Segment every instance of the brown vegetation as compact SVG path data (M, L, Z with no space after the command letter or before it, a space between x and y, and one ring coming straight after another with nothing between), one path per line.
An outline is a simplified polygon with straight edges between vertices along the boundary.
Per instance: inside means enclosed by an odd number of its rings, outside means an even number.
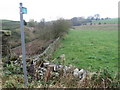
M35 40L26 44L26 55L28 56L30 56L33 55L31 56L42 53L45 49L52 41L52 40L47 41L43 40ZM22 49L20 45L19 47L17 47L13 49L12 48L12 52L13 52L18 55L21 55L22 53Z
M63 19L59 19L59 20L51 22L47 23L49 22L45 22L45 20L41 20L41 22L36 22L33 20L32 20L28 23L28 27L25 27L25 36L26 42L30 42L26 44L26 53L27 55L31 55L40 54L52 41L60 36L61 37L69 30L70 26L70 25L69 21ZM18 55L21 55L21 47L19 46L19 47L14 48L13 47L12 52ZM15 36L14 39L11 41L12 47L16 45L20 45L20 36L19 39L15 39ZM13 39L13 36L12 37Z

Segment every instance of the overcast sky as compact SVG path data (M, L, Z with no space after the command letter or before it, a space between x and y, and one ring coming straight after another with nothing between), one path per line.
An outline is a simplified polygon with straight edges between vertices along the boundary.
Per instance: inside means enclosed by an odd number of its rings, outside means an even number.
M18 20L19 20L20 16L19 15L19 3L22 2L24 7L27 7L29 13L24 15L24 19L27 21L29 21L29 19L33 19L37 21L40 21L40 19L45 18L46 21L50 20L54 20L59 18L62 17L66 19L71 19L69 18L76 17L85 16L85 17L89 16L93 16L95 14L100 14L100 17L109 17L113 18L118 17L118 1L120 0L0 0L0 19Z

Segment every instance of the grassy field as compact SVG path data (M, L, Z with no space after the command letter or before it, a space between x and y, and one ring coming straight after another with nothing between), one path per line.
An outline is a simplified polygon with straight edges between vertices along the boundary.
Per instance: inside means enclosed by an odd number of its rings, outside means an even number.
M92 23L95 24L101 23L102 24L106 23L107 24L117 24L118 22L118 18L112 18L112 19L100 20L93 20Z
M116 24L107 24L103 25L85 25L79 26L75 26L73 27L77 30L110 30L108 31L113 30L118 30L118 25Z
M82 28L84 30L70 30L69 34L64 38L66 39L61 42L61 48L58 49L54 54L54 58L55 58L61 55L61 54L65 54L66 59L65 64L67 65L71 64L77 66L77 67L93 71L96 71L100 69L107 68L109 72L113 74L117 73L118 69L118 32L116 28L112 29L114 30L109 30L109 27L104 30L102 30L105 27L101 26L101 30L99 30L100 29L99 27L93 28L95 29L87 30L90 29L89 26L86 28ZM81 29L81 25L80 27L79 25L79 29Z

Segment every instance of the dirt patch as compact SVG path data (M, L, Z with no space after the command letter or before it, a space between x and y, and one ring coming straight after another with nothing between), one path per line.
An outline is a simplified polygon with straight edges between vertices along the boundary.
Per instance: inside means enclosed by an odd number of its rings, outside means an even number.
M35 40L26 44L26 54L27 56L31 56L42 53L46 48L53 40L45 41L47 40ZM13 48L12 51L14 53L17 55L21 55L22 53L22 49L20 45L19 47Z

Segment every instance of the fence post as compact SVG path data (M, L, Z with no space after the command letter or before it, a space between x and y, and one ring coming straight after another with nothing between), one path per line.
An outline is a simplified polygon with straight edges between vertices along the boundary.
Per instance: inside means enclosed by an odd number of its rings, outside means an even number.
M24 25L23 18L23 14L22 7L23 9L22 4L21 2L20 5L20 25L21 35L22 49L22 53L23 67L24 77L24 81L25 87L27 87L28 81L27 75L26 64L26 57L25 44L24 31Z

